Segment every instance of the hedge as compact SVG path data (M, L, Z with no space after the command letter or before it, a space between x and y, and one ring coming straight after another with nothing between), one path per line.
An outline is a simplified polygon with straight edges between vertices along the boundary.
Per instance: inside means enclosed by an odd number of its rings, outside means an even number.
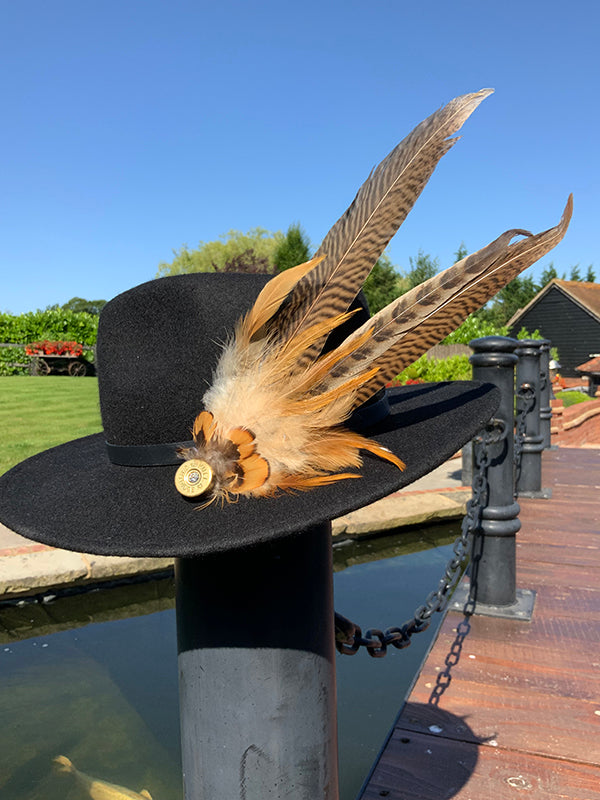
M0 311L0 343L15 344L15 347L0 347L0 376L28 374L28 366L14 366L29 363L29 358L25 353L24 346L32 342L46 339L75 341L84 346L89 347L95 345L97 336L98 317L87 313L56 309L52 310L29 312L19 315L13 315Z
M430 358L424 355L403 370L393 383L398 384L404 384L408 382L431 382L457 380L470 380L473 375L468 355L455 355L444 359Z
M28 366L29 358L25 353L24 347L0 347L0 376L17 375L21 375L28 374ZM27 366L15 366L19 364L24 364Z
M5 343L27 344L33 341L46 339L55 340L71 340L76 341L83 345L92 346L96 343L98 321L98 317L84 312L76 312L65 310L49 310L43 311L30 312L17 316L0 312L0 342Z

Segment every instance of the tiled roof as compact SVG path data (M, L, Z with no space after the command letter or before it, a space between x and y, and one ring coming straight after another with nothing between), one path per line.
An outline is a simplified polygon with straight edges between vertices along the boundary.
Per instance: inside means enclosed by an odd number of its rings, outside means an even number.
M580 372L587 373L593 372L594 373L600 373L600 355L595 356L586 362L576 367L575 369Z
M566 293L572 297L596 316L600 319L600 283L596 283L575 281L568 281L556 279L551 283L554 283Z

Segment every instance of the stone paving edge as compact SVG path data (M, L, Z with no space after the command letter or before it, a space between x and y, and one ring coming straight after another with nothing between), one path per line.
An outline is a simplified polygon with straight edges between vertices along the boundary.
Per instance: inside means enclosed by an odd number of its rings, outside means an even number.
M98 583L162 571L172 566L173 558L135 558L92 555L57 549L33 543L29 546L0 551L0 602L42 593L57 587L64 588ZM471 489L466 487L398 493L332 521L332 532L335 540L358 538L399 528L446 521L464 516L467 502L471 495Z

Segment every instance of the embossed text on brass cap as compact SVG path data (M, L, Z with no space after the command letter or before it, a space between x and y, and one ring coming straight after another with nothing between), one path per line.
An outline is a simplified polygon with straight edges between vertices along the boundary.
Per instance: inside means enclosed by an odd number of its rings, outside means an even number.
M187 497L197 497L203 494L211 487L213 480L213 473L209 464L202 460L198 459L191 459L184 462L178 469L175 475L175 485L178 491L183 495Z

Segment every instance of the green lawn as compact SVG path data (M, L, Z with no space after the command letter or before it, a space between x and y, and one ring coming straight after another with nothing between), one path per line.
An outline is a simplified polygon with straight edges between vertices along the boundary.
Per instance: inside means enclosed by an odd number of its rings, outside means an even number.
M0 474L21 461L45 449L102 430L99 408L97 377L74 378L67 376L0 376Z
M589 395L582 392L572 391L560 391L555 393L555 397L562 400L565 407L566 407L592 399Z

